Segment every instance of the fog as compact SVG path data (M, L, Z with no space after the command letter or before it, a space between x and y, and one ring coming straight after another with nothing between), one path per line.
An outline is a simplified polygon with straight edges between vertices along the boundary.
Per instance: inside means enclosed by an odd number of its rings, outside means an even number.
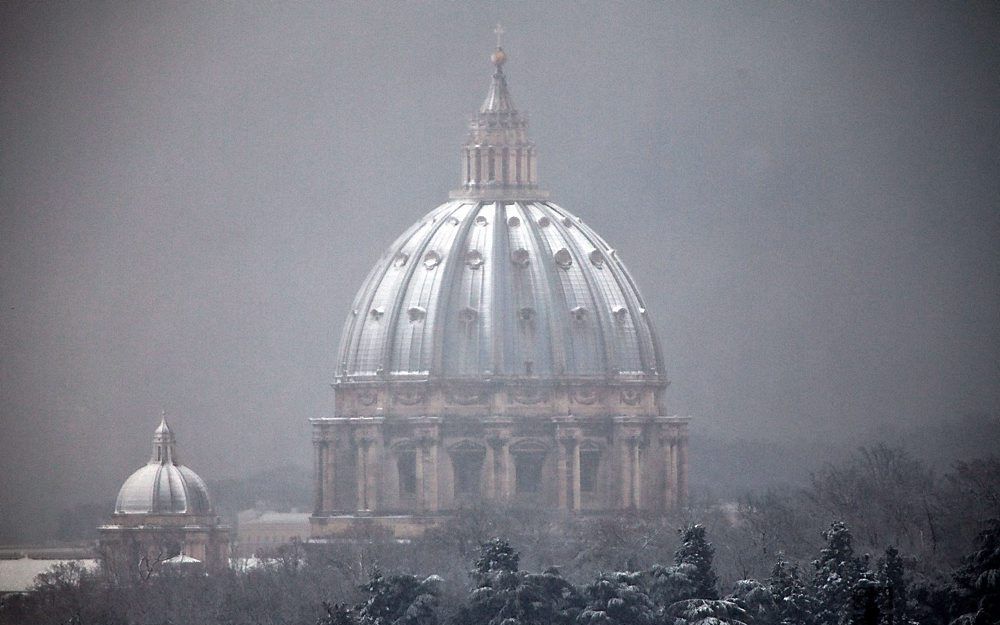
M312 461L308 417L331 416L337 343L354 293L384 247L459 185L459 145L489 83L494 24L503 23L509 85L518 107L529 112L542 186L614 245L637 280L659 332L670 375L669 413L693 416L693 450L699 436L852 445L879 437L902 441L942 420L1000 413L1000 16L996 4L479 3L7 3L0 12L0 536L11 540L48 531L59 509L86 502L111 502L123 478L147 460L152 430L165 409L178 436L182 460L210 480Z

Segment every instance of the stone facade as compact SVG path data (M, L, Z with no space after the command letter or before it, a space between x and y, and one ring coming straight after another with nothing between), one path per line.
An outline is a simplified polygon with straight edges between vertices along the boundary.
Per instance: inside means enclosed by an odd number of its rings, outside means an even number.
M338 417L312 419L315 456L315 510L312 520L313 537L335 534L351 527L344 517L374 516L390 527L418 534L426 524L404 518L410 515L430 517L483 502L504 506L527 506L571 513L604 513L618 511L666 512L676 509L687 496L687 418L663 416L658 408L660 388L585 384L570 386L538 385L454 385L427 383L380 385L338 385Z
M207 572L218 573L228 568L230 557L229 527L222 524L216 516L114 514L108 524L99 527L99 549L105 565L112 573L121 578L146 577L159 571L166 561L182 554L200 561Z

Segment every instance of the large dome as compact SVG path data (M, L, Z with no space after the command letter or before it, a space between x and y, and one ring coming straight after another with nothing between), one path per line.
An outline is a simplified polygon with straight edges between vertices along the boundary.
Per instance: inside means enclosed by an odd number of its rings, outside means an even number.
M664 386L665 376L658 344L641 295L615 251L581 220L553 202L537 186L537 151L527 134L527 120L514 106L502 67L507 55L499 46L491 58L495 68L487 96L475 117L470 121L468 138L462 150L463 187L401 235L376 264L359 290L342 333L336 386L384 381L456 380L463 381L587 381Z
M115 514L174 515L210 515L212 511L207 488L204 482L195 472L176 461L175 442L173 434L164 419L154 433L154 451L149 463L137 470L125 481L118 494L115 509Z
M471 123L462 151L462 186L448 200L417 221L387 248L362 283L344 325L336 371L334 415L313 418L315 505L310 528L313 537L351 535L374 522L391 529L397 537L413 537L438 522L440 514L480 502L570 512L668 511L680 509L686 494L687 418L666 416L664 362L643 298L617 253L587 224L557 204L537 185L537 151L527 135L527 122L512 103L503 69L507 56L499 44L490 59L495 67L488 95Z
M433 210L396 240L377 262L356 297L344 329L339 360L339 381L439 378L546 379L658 380L664 371L658 345L642 297L614 249L582 221L560 206L542 199L489 200L473 197L455 199Z

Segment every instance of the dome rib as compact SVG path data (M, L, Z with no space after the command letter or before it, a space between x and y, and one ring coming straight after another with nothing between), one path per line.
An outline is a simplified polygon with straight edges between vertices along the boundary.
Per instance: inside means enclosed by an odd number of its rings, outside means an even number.
M561 287L555 279L555 275L550 266L549 254L545 253L549 247L543 243L540 226L529 228L531 244L534 248L528 251L534 259L533 271L538 279L537 284L544 287L542 303L544 307L549 330L548 342L552 353L552 374L559 376L565 375L569 366L567 328L557 315L556 308L550 304L554 301L554 294L561 291ZM551 217L540 208L541 204L533 203L523 203L524 211L531 216L530 223L534 226L538 226L540 217L548 219L551 227Z
M588 259L581 251L572 231L574 227L579 232L578 221L574 222L572 216L562 211L559 206L546 202L541 204L552 210L558 210L564 218L569 220L572 225L568 226L560 219L552 223L561 234L566 246L573 258L574 264L579 270L587 288L598 330L596 334L599 340L599 344L594 346L595 350L602 362L602 368L605 373L613 371L613 346L606 335L605 321L607 302L603 300L603 294L597 290L594 283L593 272L589 270Z
M449 296L439 297L434 304L433 326L430 335L431 352L429 366L429 376L436 377L435 372L445 370L444 358L451 352L446 345L446 329L459 321L453 318L452 309L457 303L451 297L462 289L449 289ZM446 260L441 277L444 284L451 284L457 271L465 272L464 252L471 248L465 243L470 232L476 227L476 220L480 214L480 207L473 203L464 203L463 207L469 207L455 228L459 229L451 243L450 258ZM484 272L489 270L489 258L484 254L484 264L477 271Z
M462 208L462 204L451 204L449 210L441 211L430 235L424 241L415 257L409 260L404 283L407 287L396 291L389 319L385 326L379 367L385 373L399 373L403 372L422 373L419 349L418 350L416 369L411 365L403 368L403 363L399 362L399 350L396 344L396 338L400 321L403 302L409 299L411 285L418 271L422 271L421 283L433 291L435 282L440 281L443 270L453 262L454 237L447 251L438 250L434 243L447 243L439 239L444 228L455 225L450 220ZM432 252L438 253L440 259L439 263L429 270L425 263L426 255ZM419 305L425 302L418 296L417 302L410 301L410 305ZM428 319L426 324L433 324L433 319ZM425 309L430 312L429 307L425 305Z
M363 326L372 308L373 300L386 275L395 263L395 258L411 239L422 229L426 226L426 217L412 226L395 240L393 245L388 248L366 277L354 300L348 320L344 327L341 342L341 357L337 367L344 374L348 373L349 358L354 358L354 366L358 365L360 345L364 333ZM361 330L354 332L360 324Z

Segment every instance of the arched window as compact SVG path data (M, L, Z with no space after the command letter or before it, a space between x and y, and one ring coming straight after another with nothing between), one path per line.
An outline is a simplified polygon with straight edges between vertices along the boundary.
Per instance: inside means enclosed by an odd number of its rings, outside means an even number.
M536 441L527 440L511 445L511 452L514 458L515 480L515 487L518 494L542 493L543 470L546 456L548 450L545 445Z

